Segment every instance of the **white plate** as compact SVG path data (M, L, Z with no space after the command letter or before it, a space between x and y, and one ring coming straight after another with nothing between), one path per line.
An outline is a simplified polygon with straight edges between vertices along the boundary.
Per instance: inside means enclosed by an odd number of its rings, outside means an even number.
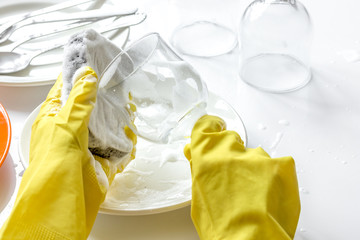
M36 86L53 84L61 71L62 49L57 49L41 55L33 60L30 66L26 69L16 73L1 75L0 73L0 86ZM60 0L14 0L10 1L0 1L0 15L2 19L6 17L31 11L49 6L61 2ZM59 41L56 37L45 37L31 43L27 44L27 49L21 48L21 46L14 51L17 52L29 52L28 48L33 48L37 46L50 46L48 45ZM124 47L129 37L129 27L121 31L116 32L116 35L108 35L112 40L116 44L120 47ZM15 32L11 38L11 40L15 40L21 37L22 34L29 35L34 32L34 27L25 27ZM63 12L69 12L73 11L86 10L90 9L89 4L82 4L84 5L63 10ZM80 31L80 27L79 29L71 31L66 34L60 34L60 41L66 41L70 35L76 31ZM107 0L101 8L109 8L113 4ZM41 24L41 28L53 28L55 25L47 24Z
M100 212L115 215L143 215L164 212L180 208L189 205L191 200L191 174L189 164L183 154L183 148L186 142L176 145L159 145L139 139L137 146L137 157L127 167L124 172L117 175L104 203L100 206ZM228 129L238 131L246 146L247 140L247 134L243 123L241 119L234 109L225 101L214 94L210 94L208 105L206 110L208 114L220 116L227 122ZM19 145L19 152L20 158L24 166L28 167L31 127L40 109L40 105L30 114L26 121L20 136ZM111 196L122 196L114 202Z

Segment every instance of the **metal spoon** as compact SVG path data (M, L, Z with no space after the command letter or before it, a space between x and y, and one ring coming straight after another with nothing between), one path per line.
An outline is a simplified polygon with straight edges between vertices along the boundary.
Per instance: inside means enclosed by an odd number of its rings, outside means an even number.
M117 10L101 10L103 9L92 10L67 14L64 14L60 16L49 16L45 18L41 18L29 19L15 24L1 35L0 36L0 44L5 41L17 30L25 26L37 24L68 21L84 22L87 21L95 21L111 17L117 17L130 15L136 13L138 9L136 8L129 8L131 9Z
M11 21L7 22L0 26L0 43L1 43L7 40L6 36L13 31L15 27L14 26L18 23L29 18L60 10L72 7L78 5L93 1L95 0L71 0L69 1L63 2L52 6L37 10L16 17L11 20Z
M6 45L0 47L0 52L11 52L23 44L35 39L44 37L49 35L56 34L66 31L67 31L88 25L92 24L98 21L93 21L95 22L76 22L71 24L67 24L63 26L58 27L39 34L34 34L30 35L11 43L11 44ZM100 19L99 22L100 21L105 19Z
M22 54L14 52L0 52L0 74L5 74L17 72L22 70L28 67L32 60L39 55L44 53L61 47L65 45L64 42L60 44L56 44L46 48L37 51L30 54ZM128 26L136 25L142 22L146 19L146 14L142 13L136 13L136 14L120 18L120 19L116 21L111 25L99 30L100 33L104 33L112 31L121 28L130 27Z

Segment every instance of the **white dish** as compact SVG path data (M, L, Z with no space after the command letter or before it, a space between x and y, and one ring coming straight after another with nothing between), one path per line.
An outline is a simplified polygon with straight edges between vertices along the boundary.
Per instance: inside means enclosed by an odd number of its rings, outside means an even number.
M100 212L113 215L143 215L164 212L174 210L189 205L191 200L191 175L189 163L183 155L183 148L186 143L185 141L179 145L159 145L139 139L137 146L137 158L132 161L127 167L123 173L117 175L118 178L112 186L104 203L101 205ZM207 114L221 116L227 123L228 129L237 131L246 145L247 141L247 134L243 123L241 119L234 109L225 101L214 94L210 94L207 110ZM31 113L25 122L19 141L19 151L20 159L25 167L28 167L31 127L40 109L40 105ZM111 197L119 194L124 198L117 201L115 205L111 202ZM175 156L177 153L176 159L173 158L169 160L169 156ZM123 186L116 189L117 185ZM131 190L131 192L126 191Z
M41 55L33 60L30 66L26 69L16 73L3 75L0 75L0 86L17 86L21 87L26 86L36 86L53 84L61 71L62 49L57 49ZM11 1L0 1L0 15L3 18L10 16L27 12L49 6L62 1L56 0L38 0L34 1L24 0L15 0ZM26 45L27 49L19 47L15 52L26 52L30 49L40 46L48 46L59 41L51 35L53 37L44 37ZM116 44L120 47L124 47L128 39L130 31L128 27L121 31L117 31L116 34L108 35L112 40ZM15 32L15 33L11 38L11 40L17 39L22 37L22 34L29 35L34 31L35 26L29 26ZM91 8L88 3L81 6L63 10L63 12L77 11L82 10L87 10ZM80 30L80 28L65 34L60 34L60 39L66 41L70 34ZM52 28L55 26L51 24L41 24L41 28ZM109 8L113 3L106 1L102 7L103 8ZM5 45L0 45L1 47Z

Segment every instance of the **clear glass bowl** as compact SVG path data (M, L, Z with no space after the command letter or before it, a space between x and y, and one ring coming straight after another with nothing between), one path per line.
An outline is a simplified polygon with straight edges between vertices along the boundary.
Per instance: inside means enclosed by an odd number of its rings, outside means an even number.
M293 91L305 86L311 80L310 55L310 47L312 39L312 26L309 14L304 6L299 2L295 0L257 0L250 4L244 13L240 26L239 37L241 45L240 62L240 73L241 79L250 85L264 91L279 93Z

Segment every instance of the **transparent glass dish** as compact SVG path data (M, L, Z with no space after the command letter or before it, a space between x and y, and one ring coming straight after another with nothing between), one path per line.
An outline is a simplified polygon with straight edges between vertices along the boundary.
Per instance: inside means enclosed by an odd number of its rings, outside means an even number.
M312 26L309 14L306 9L299 1L293 0L257 0L248 6L242 18L239 31L239 40L241 44L240 63L240 73L241 79L250 85L264 91L279 93L293 91L305 86L311 80L310 55L310 47L312 39Z
M202 57L212 57L221 55L229 52L233 50L237 44L236 34L229 28L219 23L202 20L200 21L196 21L189 24L178 26L180 27L176 28L171 38L171 43L180 53L193 56Z

